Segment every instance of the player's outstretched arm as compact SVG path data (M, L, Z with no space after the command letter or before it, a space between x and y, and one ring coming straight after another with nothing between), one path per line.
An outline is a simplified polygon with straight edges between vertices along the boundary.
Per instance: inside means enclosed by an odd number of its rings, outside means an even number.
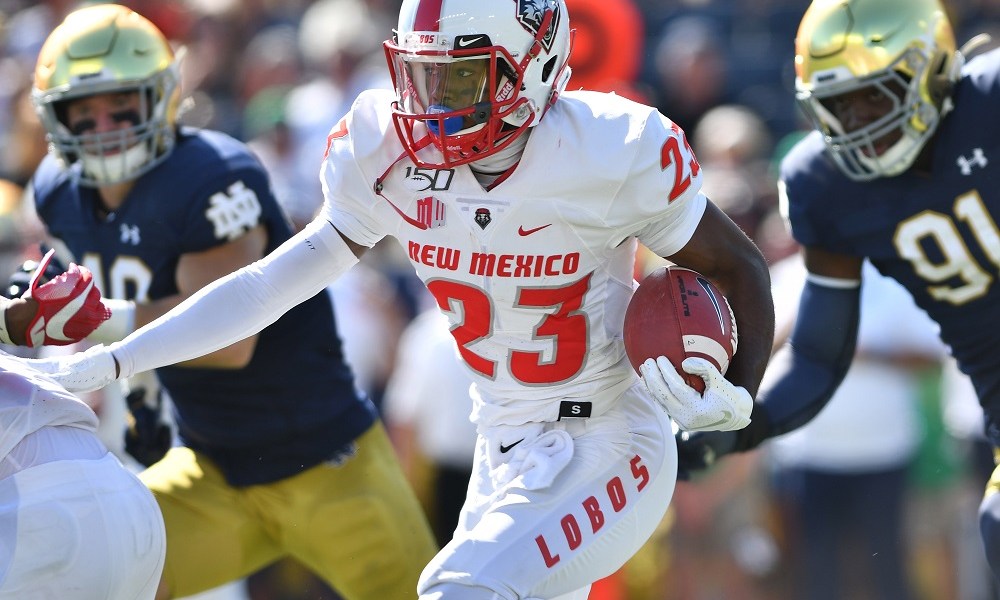
M100 388L117 378L192 359L217 350L258 332L275 321L291 308L318 293L357 262L359 258L338 231L326 220L319 218L266 257L210 284L161 317L137 330L121 341L107 346L97 346L82 354L31 361L38 368L51 374L70 391L86 391Z

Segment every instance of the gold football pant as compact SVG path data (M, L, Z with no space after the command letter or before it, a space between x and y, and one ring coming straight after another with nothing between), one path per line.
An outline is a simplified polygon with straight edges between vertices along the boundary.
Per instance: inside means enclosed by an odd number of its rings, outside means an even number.
M172 448L167 455L140 475L160 504L167 532L167 555L163 578L173 596L187 596L248 575L280 558L290 556L312 570L348 600L378 600L415 598L418 575L437 550L426 518L398 463L382 423L377 423L356 440L357 453L341 465L322 464L291 477L273 483L239 488L230 487L210 459L187 448Z

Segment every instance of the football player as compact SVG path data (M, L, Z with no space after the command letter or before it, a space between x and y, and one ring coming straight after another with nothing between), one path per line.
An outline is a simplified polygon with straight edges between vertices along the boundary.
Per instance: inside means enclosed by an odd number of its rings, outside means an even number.
M393 36L383 44L396 90L365 90L330 132L321 173L326 205L313 223L268 256L207 287L166 315L118 342L40 364L73 389L91 389L144 370L195 358L252 334L327 286L384 236L395 237L449 321L464 364L476 384L471 413L478 432L474 471L460 521L451 541L424 569L417 589L421 599L489 600L543 598L584 599L592 582L614 572L643 544L660 522L674 489L677 464L671 422L661 404L669 393L692 408L678 423L683 427L742 428L765 365L773 335L773 313L766 262L751 240L700 192L702 173L681 129L656 110L612 94L565 90L569 79L570 19L564 0L404 0ZM689 359L684 367L708 382L702 397L671 368L662 371L652 359L642 368L651 388L669 390L659 397L645 386L627 360L622 341L623 314L633 289L634 256L639 241L668 259L712 277L732 303L740 326L740 349L725 378L704 360Z
M766 439L798 427L817 414L842 380L855 353L862 260L869 259L881 273L899 281L940 327L940 335L974 385L985 413L985 433L995 446L1000 446L1000 338L994 325L1000 317L1000 191L995 183L1000 173L1000 116L994 108L1000 100L1000 49L964 61L977 39L959 51L946 11L937 0L814 0L805 13L796 38L796 97L816 129L788 153L780 169L780 187L794 238L800 243L809 275L803 290L797 326L756 401L751 426L737 434L697 433L681 440L682 467L699 468L722 453L752 449ZM1000 469L989 482L980 511L981 532L994 573L1000 570Z
M155 372L175 407L180 446L168 449L139 445L146 462L156 462L141 474L162 509L169 542L160 597L186 596L247 575L281 557L293 556L349 599L383 600L411 595L421 569L438 548L418 501L410 489L372 404L356 393L352 373L344 361L328 294L312 293L284 315L275 314L255 335L240 336L187 363L163 362ZM211 281L264 256L292 235L261 166L242 143L217 132L178 127L178 60L164 36L151 22L122 5L93 5L71 13L50 35L39 55L32 96L47 133L50 151L32 179L36 208L50 235L92 273L110 300L111 317L88 338L92 341L112 341L159 316ZM130 385L129 407L158 404L155 380ZM216 325L205 321L191 335L198 338ZM162 428L141 426L162 443Z

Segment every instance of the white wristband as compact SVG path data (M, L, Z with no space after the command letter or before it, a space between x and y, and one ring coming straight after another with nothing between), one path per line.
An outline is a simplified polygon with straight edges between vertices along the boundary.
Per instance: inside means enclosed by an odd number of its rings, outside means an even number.
M88 340L106 344L122 340L129 334L135 330L136 307L134 301L104 298L101 302L111 310L111 317L103 323L87 337Z

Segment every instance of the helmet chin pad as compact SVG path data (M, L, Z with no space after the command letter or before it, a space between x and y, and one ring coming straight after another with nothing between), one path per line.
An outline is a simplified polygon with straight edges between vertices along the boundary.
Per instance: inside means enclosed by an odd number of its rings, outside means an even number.
M84 171L91 179L99 184L111 184L118 183L131 178L147 161L151 153L146 143L139 143L118 154L105 156L91 153L81 153L80 158Z

